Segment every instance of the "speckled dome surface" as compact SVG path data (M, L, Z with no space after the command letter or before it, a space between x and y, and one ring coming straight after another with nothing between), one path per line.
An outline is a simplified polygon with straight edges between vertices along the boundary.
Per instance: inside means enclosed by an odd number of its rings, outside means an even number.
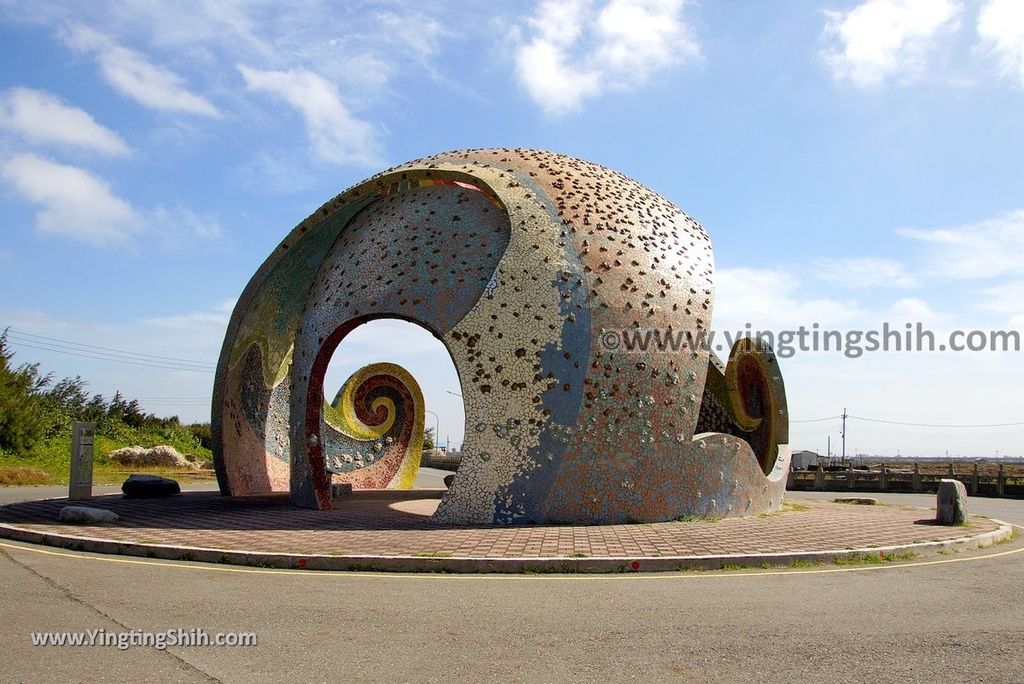
M397 166L345 191L296 227L253 277L236 306L226 336L215 383L213 421L217 473L222 492L236 494L289 490L296 505L324 508L331 506L332 456L324 418L324 372L338 344L354 327L381 317L417 322L444 342L459 374L465 404L466 431L459 471L433 517L448 524L654 521L686 516L754 515L780 506L789 460L785 392L773 353L753 343L738 344L725 366L701 344L626 349L620 342L634 330L697 340L710 329L714 300L714 267L710 240L702 227L670 202L634 180L599 165L549 152L520 149L481 149L446 153Z

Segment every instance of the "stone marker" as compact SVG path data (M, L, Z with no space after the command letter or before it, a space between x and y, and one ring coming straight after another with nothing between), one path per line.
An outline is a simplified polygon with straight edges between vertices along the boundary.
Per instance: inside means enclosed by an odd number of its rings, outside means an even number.
M937 512L936 521L942 525L961 525L966 523L968 514L967 501L967 492L963 483L957 480L949 479L941 479L937 492Z
M120 517L113 512L105 509L85 506L65 506L60 510L59 517L59 521L64 522L78 524L94 524L116 522Z
M174 480L153 475L139 474L132 474L122 485L121 490L127 498L155 498L166 497L180 493L180 485Z

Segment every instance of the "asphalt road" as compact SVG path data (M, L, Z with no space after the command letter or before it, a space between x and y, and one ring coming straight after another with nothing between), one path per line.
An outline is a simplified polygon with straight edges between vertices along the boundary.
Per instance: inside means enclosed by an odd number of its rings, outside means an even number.
M1024 554L1017 542L978 554L959 554L908 567L876 566L676 575L536 576L381 575L272 571L106 557L4 544L0 549L1 681L380 681L475 681L526 682L625 681L793 682L1024 681L1024 624L1018 604L1024 603ZM255 631L260 643L252 648L134 648L124 651L108 647L32 647L29 632L96 629L161 631L178 628L221 632ZM971 499L972 511L1024 523L1024 501ZM895 502L929 505L933 498L896 496Z

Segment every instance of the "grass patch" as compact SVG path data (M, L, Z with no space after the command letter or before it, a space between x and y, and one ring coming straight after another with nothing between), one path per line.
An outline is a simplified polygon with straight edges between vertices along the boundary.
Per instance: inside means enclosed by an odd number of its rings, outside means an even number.
M1019 535L1016 529L1011 527L1010 535L1007 537L997 541L992 545L1001 545L1010 543L1016 540Z
M687 522L710 523L720 522L721 518L711 517L702 517L691 514L686 514L673 519L674 522Z
M108 455L118 449L135 445L147 448L168 444L184 455L191 455L205 462L212 462L212 452L201 444L198 439L183 426L134 428L122 426L108 434L97 434L94 443L93 484L121 484L132 472L144 472L188 482L212 482L216 476L213 470L195 470L187 468L149 467L130 468L109 460ZM71 436L69 431L63 434L43 438L24 453L11 453L0 449L0 486L48 484L67 484L70 476ZM29 474L30 469L44 475Z
M59 481L49 473L39 468L30 466L22 466L0 465L0 486L24 486L55 484Z
M841 566L852 566L869 564L875 565L900 561L907 561L915 559L919 557L918 553L908 551L904 552L887 553L881 552L861 554L854 554L850 556L842 557L837 557L832 560L833 564Z
M810 506L790 500L785 500L777 511L759 514L758 518L769 518L784 513L805 512L810 510Z
M415 552L411 555L415 557L432 558L448 558L452 557L452 552L434 551L427 551L425 552Z
M794 559L787 565L792 568L808 568L817 567L823 565L823 561L808 559Z

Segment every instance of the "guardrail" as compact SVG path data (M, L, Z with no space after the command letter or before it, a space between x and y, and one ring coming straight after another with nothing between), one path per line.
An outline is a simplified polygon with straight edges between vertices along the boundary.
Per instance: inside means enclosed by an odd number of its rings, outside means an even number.
M456 471L461 461L460 455L451 455L437 452L431 453L424 449L420 463L421 467L428 467L452 471Z
M789 474L787 486L788 490L839 491L844 490L870 492L914 492L935 493L941 479L955 479L962 482L970 495L994 497L1024 498L1024 481L1019 478L1008 478L1000 467L998 475L981 475L975 466L970 473L957 473L953 471L941 475L921 474L916 465L913 472L893 471L884 466L879 470L856 469L851 466L843 470L792 470Z

